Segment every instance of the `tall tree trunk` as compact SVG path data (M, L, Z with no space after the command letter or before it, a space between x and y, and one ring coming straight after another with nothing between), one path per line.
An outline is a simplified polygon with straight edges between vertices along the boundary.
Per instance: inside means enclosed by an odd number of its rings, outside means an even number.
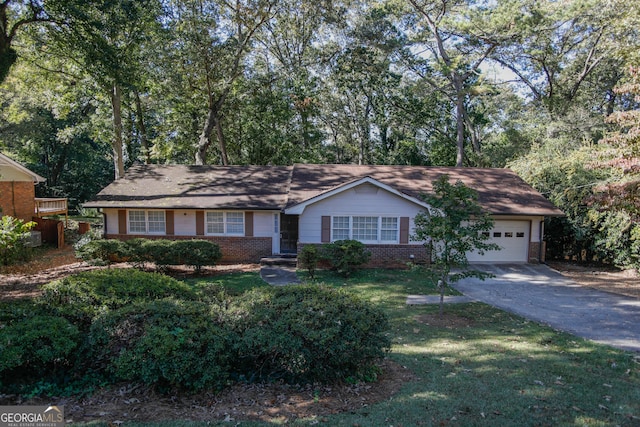
M150 163L150 152L148 144L147 131L144 122L143 112L142 105L139 92L136 89L135 93L135 100L137 120L137 127L140 134L140 142L142 147L144 158L145 165Z
M226 166L230 164L229 163L226 146L226 140L223 131L221 122L220 117L216 116L215 119L215 125L216 133L219 144L220 153L222 164Z
M122 136L123 130L121 111L122 97L121 88L116 82L112 88L110 95L112 106L113 119L114 133L114 137L112 141L113 157L114 162L115 178L117 180L123 177L125 173L123 157L123 140Z
M209 108L203 129L200 135L195 157L195 165L203 165L207 164L207 151L211 144L211 135L214 129L216 130L216 134L219 144L221 161L224 166L229 164L226 147L226 144L218 111L215 106Z
M211 144L211 140L210 137L214 127L215 127L215 112L213 108L209 108L207 116L201 133L199 139L197 149L195 155L195 165L203 165L207 164L207 151Z
M457 130L456 147L457 145L456 153L456 167L463 167L464 155L464 137L465 125L464 121L465 115L464 97L463 90L463 84L458 75L454 75L452 79L455 92L456 108L456 118Z

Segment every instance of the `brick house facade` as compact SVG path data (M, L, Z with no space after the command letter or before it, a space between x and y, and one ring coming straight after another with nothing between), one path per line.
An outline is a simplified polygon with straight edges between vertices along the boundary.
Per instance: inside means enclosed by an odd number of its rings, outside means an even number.
M30 221L34 214L35 210L35 190L33 182L23 181L0 181L0 207L2 215L7 215L27 221Z
M7 215L21 219L25 221L31 221L35 212L35 184L45 181L44 179L8 157L0 153L0 206L1 210L0 214Z

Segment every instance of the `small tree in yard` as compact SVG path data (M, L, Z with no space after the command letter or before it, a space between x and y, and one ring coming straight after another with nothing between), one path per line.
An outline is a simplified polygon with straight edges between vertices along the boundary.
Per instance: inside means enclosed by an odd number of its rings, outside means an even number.
M440 293L440 316L442 316L445 290L449 285L467 277L476 277L483 279L490 276L486 273L470 269L467 257L467 252L474 250L481 254L487 251L501 249L497 244L488 242L489 236L487 232L493 228L493 220L488 213L484 211L477 200L478 196L476 191L464 185L460 180L451 185L448 175L444 175L433 182L433 194L423 196L423 200L431 206L430 210L418 214L415 218L415 233L413 239L419 241L426 241L425 245L431 245L432 265L438 279L438 286Z

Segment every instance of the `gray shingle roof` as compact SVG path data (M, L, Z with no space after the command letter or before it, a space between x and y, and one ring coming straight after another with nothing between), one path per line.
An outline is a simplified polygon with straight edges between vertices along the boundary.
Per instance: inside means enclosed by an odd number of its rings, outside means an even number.
M115 181L102 190L93 201L88 202L84 206L88 207L190 209L279 209L286 203L291 167L233 166L148 165L137 165L128 169L122 179Z
M86 203L86 207L190 209L265 209L280 210L297 204L358 179L369 177L413 198L431 192L433 181L443 174L448 174L452 182L459 180L479 192L479 203L491 213L502 215L529 215L562 216L562 212L509 169L424 167L414 166L379 166L297 164L293 166L229 166L139 165L130 168L123 179L114 182L101 191L94 201Z

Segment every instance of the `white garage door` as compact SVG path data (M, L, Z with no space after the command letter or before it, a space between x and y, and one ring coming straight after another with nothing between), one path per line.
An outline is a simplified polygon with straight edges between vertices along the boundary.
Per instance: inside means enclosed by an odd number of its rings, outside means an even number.
M472 252L467 255L469 262L495 262L499 263L518 262L528 262L528 251L530 236L530 221L495 221L493 229L489 232L490 238L490 242L498 244L502 249L498 251L489 251L482 255Z

